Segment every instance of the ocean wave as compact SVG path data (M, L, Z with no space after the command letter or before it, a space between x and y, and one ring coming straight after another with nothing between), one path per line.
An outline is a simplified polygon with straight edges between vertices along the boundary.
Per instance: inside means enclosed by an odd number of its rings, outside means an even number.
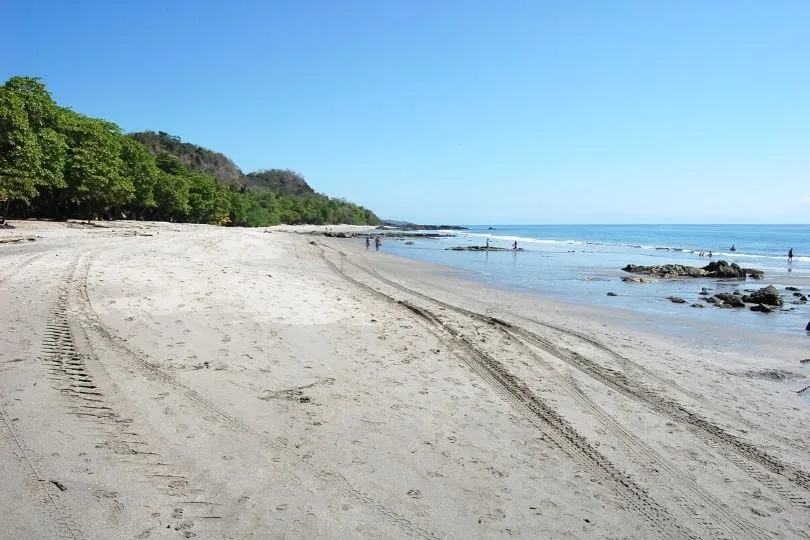
M561 240L541 239L528 237L504 235L500 235L481 233L476 233L464 232L462 233L458 233L457 236L465 236L481 238L488 238L492 240L501 240L511 242L517 241L519 243L541 244L556 245L587 245L589 242L570 240Z
M771 261L786 261L786 255L782 254L777 255L772 253L748 253L737 251L732 252L726 251L713 251L708 249L690 248L679 246L673 246L646 244L640 244L617 242L538 238L514 235L501 235L496 232L465 232L452 231L459 237L489 238L493 242L502 242L510 244L515 241L519 244L557 246L599 246L611 248L637 249L687 254L697 254L701 252L707 255L711 251L714 259L720 258L733 260L738 259L759 259ZM810 262L810 256L796 256L793 261L800 262Z

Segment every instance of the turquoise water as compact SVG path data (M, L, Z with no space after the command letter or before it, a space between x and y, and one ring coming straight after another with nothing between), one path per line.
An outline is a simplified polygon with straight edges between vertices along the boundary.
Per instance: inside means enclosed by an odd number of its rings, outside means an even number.
M767 315L743 310L720 309L709 306L703 309L688 307L692 303L699 303L701 286L720 292L757 288L772 284L781 289L788 285L799 286L805 294L810 294L810 225L494 225L470 226L468 231L450 231L456 236L439 239L416 239L411 246L402 241L388 240L382 248L393 254L460 268L468 271L472 277L493 285L530 292L566 301L627 309L640 312L686 316L695 320L770 330L782 333L803 333L810 316L810 305L791 305L792 292L784 291L787 310ZM758 281L695 279L660 280L651 284L623 283L621 268L627 264L650 265L674 263L702 266L718 258L765 271L766 279ZM509 248L516 240L522 252L458 252L445 250L451 246L484 245L488 238L493 246ZM671 295L682 296L688 304L673 304L665 298ZM794 249L794 262L787 263L787 250ZM712 251L713 259L698 254ZM606 292L615 292L617 297L607 297Z

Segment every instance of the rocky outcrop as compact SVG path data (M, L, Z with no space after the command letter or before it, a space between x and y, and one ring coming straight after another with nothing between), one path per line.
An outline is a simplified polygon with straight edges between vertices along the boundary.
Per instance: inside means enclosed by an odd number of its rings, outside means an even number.
M772 313L773 309L763 304L759 304L755 305L749 307L751 311L766 313Z
M614 297L618 295L614 292L607 292L606 295L612 297Z
M730 293L725 292L723 293L716 293L713 297L720 301L714 303L719 304L723 307L730 307L734 308L745 307L745 305L743 297L737 293Z
M671 297L667 297L667 299L674 303L682 304L687 302L683 298L675 296L669 296Z
M651 275L667 278L674 277L703 277L733 279L743 279L750 277L757 279L764 277L764 272L754 269L742 268L735 263L729 263L723 260L713 261L703 268L684 265L671 264L656 266L640 266L629 264L621 270L629 273Z
M742 300L747 303L763 304L767 306L783 306L783 301L778 291L774 286L770 285L748 295L743 296Z
M622 276L621 279L624 282L647 283L653 283L657 280L636 276Z
M446 250L457 251L487 252L493 252L516 251L524 251L523 248L519 248L516 250L510 248L506 248L489 246L476 246L457 246L446 248Z

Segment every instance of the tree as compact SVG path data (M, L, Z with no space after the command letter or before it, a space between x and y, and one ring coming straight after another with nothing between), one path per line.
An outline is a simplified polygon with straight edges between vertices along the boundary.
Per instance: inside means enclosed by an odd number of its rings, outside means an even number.
M33 132L40 148L40 158L35 171L39 184L54 187L63 187L63 171L67 147L65 139L61 132L62 128L63 109L57 106L44 84L38 78L26 77L11 77L2 87L19 97L22 101L30 128Z
M27 202L38 194L37 187L40 182L37 174L42 160L42 153L35 134L29 123L23 99L19 95L5 87L0 87L0 201L4 201L3 215L7 214L8 205L14 200Z
M65 120L65 132L68 143L68 150L65 171L66 187L63 200L78 205L87 219L96 217L105 210L125 204L131 200L135 191L132 180L121 176L124 166L122 158L122 135L119 127L103 120L90 118L70 111Z
M141 143L128 137L121 137L121 156L123 167L121 172L122 176L132 182L134 191L131 203L134 217L142 216L147 211L157 206L154 191L161 174L155 159Z

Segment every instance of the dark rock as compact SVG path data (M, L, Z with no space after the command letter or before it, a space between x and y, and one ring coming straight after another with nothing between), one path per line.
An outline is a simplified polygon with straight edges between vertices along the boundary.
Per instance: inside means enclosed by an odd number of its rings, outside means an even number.
M686 299L685 301L683 298L675 296L669 296L671 297L667 297L667 299L674 303L678 303L681 304L686 303Z
M779 291L774 286L770 285L750 294L747 298L749 302L773 306L783 306L783 301L779 294Z
M795 292L794 291L793 296L798 297L803 297L805 296L801 293L799 292Z
M614 292L607 292L606 295L609 296L614 297L618 295Z
M713 277L724 278L744 278L745 274L741 268L735 263L730 264L724 260L720 260L716 261L713 261L703 268L707 273Z
M719 299L725 304L729 307L745 307L745 305L742 297L737 294L725 292L715 294L715 298Z
M705 306L704 304L694 303L690 305L690 306L694 308L705 308Z
M648 283L652 283L656 281L654 280L636 276L624 276L620 279L624 282Z
M758 304L756 305L750 306L750 310L752 311L766 313L772 313L773 309L770 308L763 304Z
M809 321L806 327L806 331L810 332L810 323Z
M793 286L788 286L784 288L789 291L799 291L801 290L797 287Z
M407 241L406 240L405 245L414 245L414 242L412 241Z

